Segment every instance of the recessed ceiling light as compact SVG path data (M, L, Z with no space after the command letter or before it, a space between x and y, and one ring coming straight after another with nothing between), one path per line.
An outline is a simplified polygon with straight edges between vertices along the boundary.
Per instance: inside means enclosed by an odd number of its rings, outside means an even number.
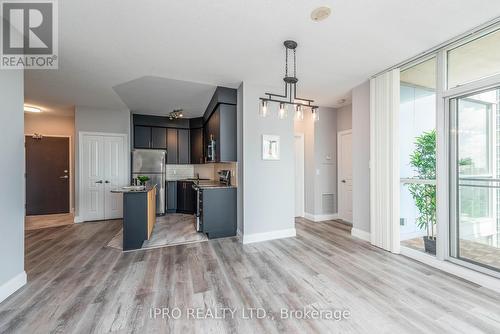
M324 20L329 17L331 13L331 9L328 7L324 6L314 9L311 13L311 19L316 22Z
M26 112L39 113L43 111L39 108L30 106L24 106L24 111Z

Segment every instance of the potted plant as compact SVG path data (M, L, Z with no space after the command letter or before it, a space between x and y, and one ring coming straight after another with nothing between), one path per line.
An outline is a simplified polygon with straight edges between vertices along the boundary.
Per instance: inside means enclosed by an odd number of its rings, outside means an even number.
M426 236L423 237L425 248L425 252L436 254L436 238L435 234L436 216L436 188L435 184L417 183L411 183L408 187L420 215L416 219L416 223L419 228L426 231ZM415 149L410 156L410 163L417 175L418 179L427 180L436 180L436 132L433 130L425 133L416 138L415 145Z
M151 179L147 176L141 176L143 175L137 177L137 178L142 186L145 186L147 181L148 181Z

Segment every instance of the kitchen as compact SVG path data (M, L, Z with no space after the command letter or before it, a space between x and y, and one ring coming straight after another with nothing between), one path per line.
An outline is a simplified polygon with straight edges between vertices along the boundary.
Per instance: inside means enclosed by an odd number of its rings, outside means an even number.
M215 238L237 236L237 138L236 110L237 94L235 89L217 87L202 116L190 118L184 116L182 110L175 110L164 116L133 113L131 121L131 186L113 190L123 194L123 231L110 241L110 246L126 250L143 249L203 241ZM147 199L154 195L156 199L153 204ZM152 210L157 214L152 218Z

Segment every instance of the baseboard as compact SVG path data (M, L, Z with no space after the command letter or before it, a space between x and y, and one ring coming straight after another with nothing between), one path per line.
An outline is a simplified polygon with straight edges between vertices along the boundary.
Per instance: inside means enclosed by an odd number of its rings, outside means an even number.
M74 219L74 223L83 223L84 221L82 217L80 216L75 216Z
M0 303L27 283L27 276L25 270L5 283L1 286L0 287Z
M250 234L243 234L243 244L246 244L271 240L291 237L295 237L296 235L296 229L294 228L290 228L292 229L287 229L271 231L269 232Z
M365 241L370 242L370 233L356 228L352 228L351 233L352 236Z
M303 217L314 222L318 222L332 220L339 219L338 213L332 214L323 214L317 215L311 214L306 212Z

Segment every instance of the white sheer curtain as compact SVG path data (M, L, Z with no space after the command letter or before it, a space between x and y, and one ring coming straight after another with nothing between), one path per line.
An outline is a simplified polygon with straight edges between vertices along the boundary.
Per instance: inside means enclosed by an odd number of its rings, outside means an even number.
M394 253L399 253L400 248L399 229L399 151L398 147L399 127L400 76L400 70L396 69L370 79L370 210L371 244Z

